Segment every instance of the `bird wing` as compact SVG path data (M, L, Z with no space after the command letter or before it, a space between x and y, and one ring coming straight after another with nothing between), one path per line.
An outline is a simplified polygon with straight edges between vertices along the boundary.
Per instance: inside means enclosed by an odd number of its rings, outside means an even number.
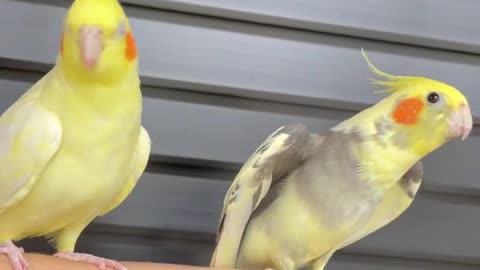
M135 156L133 169L131 173L128 177L128 180L122 190L112 202L108 207L101 212L100 216L104 215L111 211L122 203L126 198L133 190L144 171L147 165L150 154L151 146L151 140L149 135L146 129L142 125L140 132L140 134Z
M38 177L48 164L59 148L62 140L62 128L61 123L56 115L42 106L38 101L45 79L45 77L31 88L6 111L0 116L0 163L2 167L0 171L0 212L14 205L24 198L32 189Z
M272 184L282 178L302 163L314 150L323 140L322 136L310 133L304 125L298 124L297 125L283 126L274 132L259 146L242 167L236 176L225 196L224 203L217 229L217 244L211 262L211 267L219 267L234 268L235 263L242 237L246 226L252 214L269 191Z

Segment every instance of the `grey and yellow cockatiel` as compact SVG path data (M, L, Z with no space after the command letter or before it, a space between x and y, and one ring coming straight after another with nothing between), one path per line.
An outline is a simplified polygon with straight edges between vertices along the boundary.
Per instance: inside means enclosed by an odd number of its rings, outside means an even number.
M217 243L210 266L224 268L294 270L308 265L314 270L322 270L334 252L358 240L384 226L396 218L409 207L420 186L423 173L421 159L453 137L466 138L472 129L472 118L466 97L457 89L441 82L421 77L394 76L380 71L368 62L373 71L387 79L376 83L384 85L391 94L373 106L340 123L323 134L313 134L302 124L281 127L272 133L247 161L236 176L226 195L217 232Z

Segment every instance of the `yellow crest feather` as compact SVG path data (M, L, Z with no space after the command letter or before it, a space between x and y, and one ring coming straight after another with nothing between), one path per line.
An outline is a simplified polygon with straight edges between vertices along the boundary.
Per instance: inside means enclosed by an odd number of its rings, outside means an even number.
M375 85L382 85L387 87L385 89L381 90L374 91L374 93L386 92L390 92L390 93L398 91L407 89L414 85L425 82L429 80L428 78L407 76L398 76L387 73L382 71L372 64L372 62L368 58L363 48L361 48L362 56L366 61L371 71L378 75L378 76L386 78L386 80L381 80L371 79Z

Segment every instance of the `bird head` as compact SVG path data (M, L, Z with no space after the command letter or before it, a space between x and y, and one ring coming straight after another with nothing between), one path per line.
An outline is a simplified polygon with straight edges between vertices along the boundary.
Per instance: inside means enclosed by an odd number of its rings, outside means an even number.
M60 46L59 60L69 77L82 81L89 80L105 83L114 83L121 79L131 68L137 66L137 50L133 34L127 17L123 9L117 0L75 0L65 16Z
M391 136L398 136L402 137L406 144L416 150L416 152L422 155L426 154L434 150L450 139L459 137L463 140L470 134L473 124L472 116L467 98L456 88L445 83L428 78L423 77L403 76L396 76L381 71L370 62L363 51L362 52L364 57L367 61L372 71L387 80L374 80L374 83L386 87L382 90L391 94L381 103L388 104L388 116L395 127L395 131Z

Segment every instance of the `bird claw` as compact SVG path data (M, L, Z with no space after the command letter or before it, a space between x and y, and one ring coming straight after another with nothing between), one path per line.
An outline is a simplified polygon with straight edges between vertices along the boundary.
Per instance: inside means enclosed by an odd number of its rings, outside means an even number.
M100 269L102 270L106 269L107 266L112 268L116 270L127 270L127 268L118 262L108 259L99 257L89 254L84 253L64 252L60 252L53 255L60 258L71 260L73 261L84 262L89 263L95 265Z
M10 242L0 245L0 254L6 254L9 258L13 270L29 270L29 265L27 261L24 256L24 250L25 249L16 247L13 243L9 241Z

